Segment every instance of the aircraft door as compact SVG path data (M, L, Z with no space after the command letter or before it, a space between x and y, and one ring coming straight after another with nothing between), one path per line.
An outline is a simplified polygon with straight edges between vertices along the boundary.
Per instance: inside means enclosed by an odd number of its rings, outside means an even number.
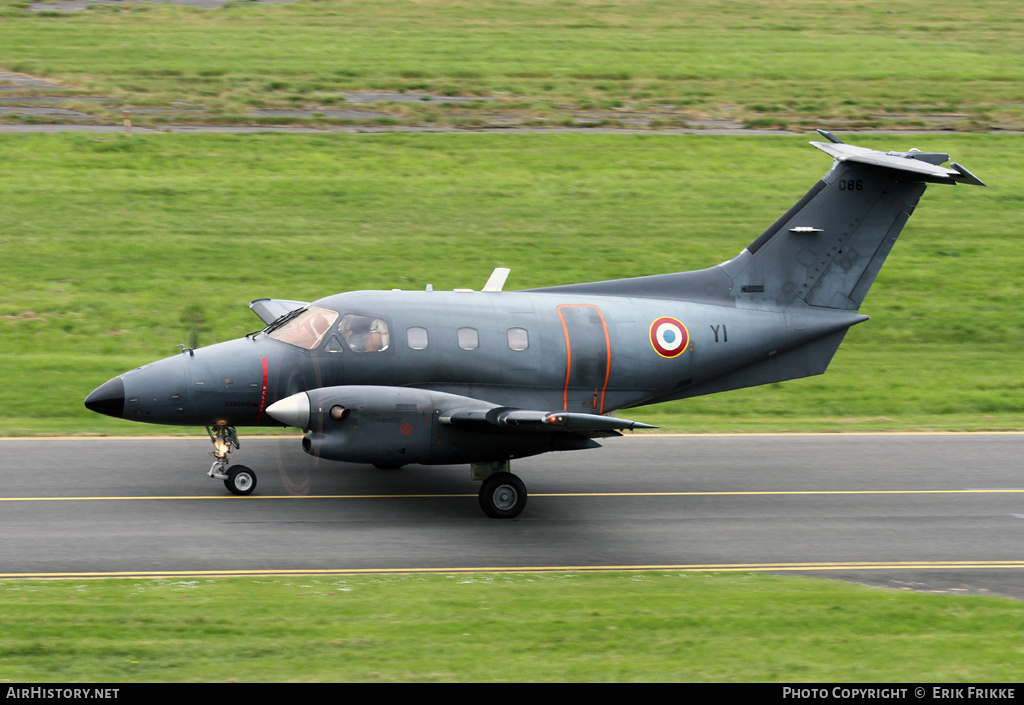
M600 309L592 305L562 305L557 308L564 332L566 345L566 366L563 405L564 410L589 413L603 414L610 369L610 340L606 322Z
M344 372L345 356L343 352L343 343L335 328L327 335L324 344L312 352L311 358L314 387L324 387L344 384L345 376Z

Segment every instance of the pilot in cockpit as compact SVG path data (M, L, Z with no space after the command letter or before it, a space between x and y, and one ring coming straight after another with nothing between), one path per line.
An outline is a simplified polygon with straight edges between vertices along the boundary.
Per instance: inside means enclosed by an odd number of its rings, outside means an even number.
M349 347L355 352L376 352L386 349L388 345L388 335L386 323L381 319L358 315L350 314L344 317L339 327L341 333Z

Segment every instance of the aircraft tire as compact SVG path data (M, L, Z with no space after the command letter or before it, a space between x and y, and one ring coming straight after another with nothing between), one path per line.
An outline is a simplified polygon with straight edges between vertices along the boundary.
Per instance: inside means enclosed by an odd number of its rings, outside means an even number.
M510 472L497 472L484 479L479 495L480 506L487 516L493 518L513 518L518 516L526 506L528 496L525 484L520 478Z
M249 468L243 465L238 465L230 468L227 473L228 477L224 481L225 487L232 493L238 495L247 495L252 493L256 486L257 482L256 474Z

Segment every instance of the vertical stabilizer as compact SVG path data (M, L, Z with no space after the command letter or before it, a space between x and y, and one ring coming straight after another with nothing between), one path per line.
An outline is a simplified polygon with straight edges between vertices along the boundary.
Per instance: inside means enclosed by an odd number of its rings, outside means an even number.
M842 144L811 142L834 157L833 167L808 193L735 258L721 266L733 281L731 294L739 307L784 306L799 300L816 307L857 310L928 183L983 183L957 164L951 169L939 166L949 155L917 152L883 152Z
M810 142L835 158L831 170L767 230L732 260L711 268L696 271L541 288L533 291L624 296L677 300L745 308L779 309L798 302L815 307L857 311L902 229L929 183L985 185L961 165L940 166L950 158L945 153L885 152L844 144L824 132L830 143Z

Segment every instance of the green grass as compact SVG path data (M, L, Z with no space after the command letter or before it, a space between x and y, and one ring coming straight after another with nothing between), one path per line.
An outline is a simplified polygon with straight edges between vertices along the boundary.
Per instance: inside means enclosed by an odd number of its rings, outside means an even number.
M674 681L697 682L1013 682L1019 680L1024 603L987 597L947 596L875 589L835 582L767 575L669 572L581 574L479 574L151 580L44 581L20 580L0 582L0 610L5 616L0 651L0 678L15 682L463 682L558 681L575 682Z
M632 112L668 113L678 119L719 118L775 129L836 120L852 125L916 127L930 114L954 115L958 129L1020 128L1024 123L1019 87L1024 80L1024 11L1016 0L933 0L925 13L911 0L792 0L782 3L765 0L475 0L471 2L446 0L313 0L269 6L235 2L217 10L147 5L98 6L75 14L25 12L22 0L1 0L0 65L7 69L49 77L108 102L80 107L106 121L119 121L121 107L166 107L183 100L202 112L175 121L260 120L246 116L250 108L340 108L340 92L398 91L493 99L481 104L393 103L376 106L397 118L423 124L453 124L482 112L545 119L559 125L578 111L597 110L626 117ZM137 113L136 123L162 122Z
M581 134L549 135L177 135L118 137L0 135L0 347L7 379L0 389L0 432L7 434L152 433L160 428L114 420L87 412L80 402L95 386L130 368L171 354L194 333L202 345L235 338L261 326L245 304L263 296L309 300L348 289L480 288L494 266L511 266L510 289L695 269L731 258L804 193L830 164L801 137L731 137ZM1015 165L1024 161L1024 144L1016 136L861 136L855 141L872 147L947 150L992 185L988 188L934 186L928 190L861 310L874 319L852 329L828 373L819 377L658 406L630 414L676 431L745 430L1008 430L1024 428L1024 401L1018 355L1024 344L1024 322L1017 310L1024 283L1024 241L1017 232L1024 178Z

